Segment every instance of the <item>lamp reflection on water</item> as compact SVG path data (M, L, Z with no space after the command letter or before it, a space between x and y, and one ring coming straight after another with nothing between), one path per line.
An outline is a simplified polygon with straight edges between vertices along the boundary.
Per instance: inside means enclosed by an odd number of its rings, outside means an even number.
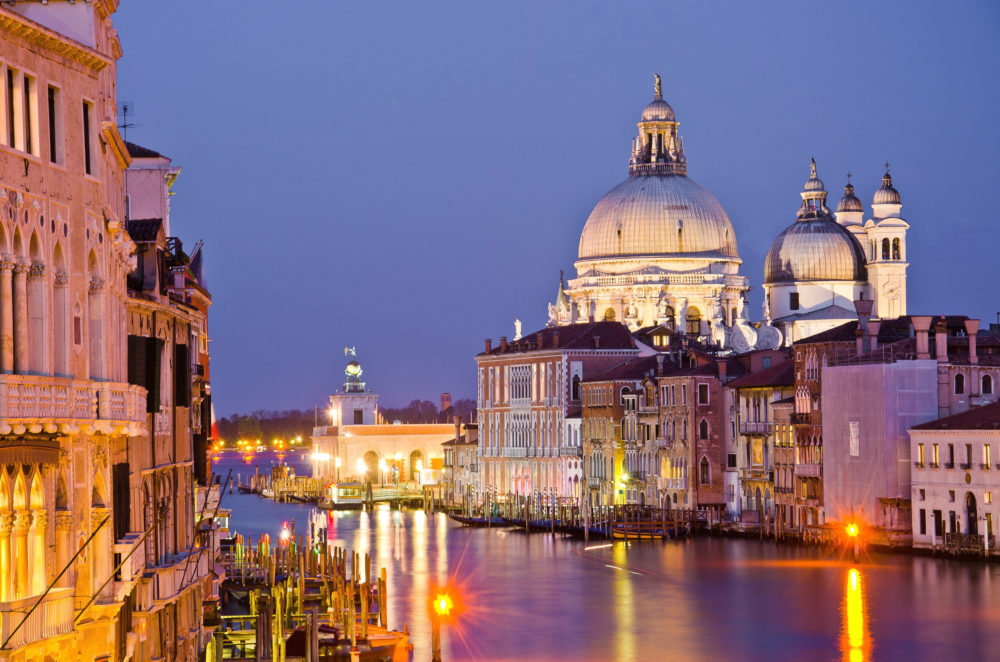
M841 640L842 659L846 662L863 662L869 659L872 643L866 619L866 598L862 575L856 568L852 568L848 571L843 608L843 629Z

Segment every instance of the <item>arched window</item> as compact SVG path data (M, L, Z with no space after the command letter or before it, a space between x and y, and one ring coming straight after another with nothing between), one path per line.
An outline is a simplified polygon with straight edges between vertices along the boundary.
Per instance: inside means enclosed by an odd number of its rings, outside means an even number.
M890 243L888 238L882 239L882 260L890 260Z
M687 442L688 434L688 423L687 419L684 419L682 425L682 440Z
M703 457L700 463L700 483L703 485L709 485L711 482L710 471L710 467L707 458Z
M695 307L690 307L687 309L686 322L686 333L692 335L699 335L701 332L701 315L699 310Z
M604 321L615 321L616 316L614 309L609 307L606 310L604 314Z
M954 394L964 394L965 390L964 379L964 375L960 374L956 374L954 380Z
M574 375L572 379L571 399L576 401L580 400L580 375Z
M892 260L901 260L900 242L899 238L894 238L892 241Z
M993 388L992 377L989 375L984 375L982 378L982 382L981 393L985 395L993 393Z
M706 419L702 419L699 425L699 438L703 440L707 440L709 435L709 427Z

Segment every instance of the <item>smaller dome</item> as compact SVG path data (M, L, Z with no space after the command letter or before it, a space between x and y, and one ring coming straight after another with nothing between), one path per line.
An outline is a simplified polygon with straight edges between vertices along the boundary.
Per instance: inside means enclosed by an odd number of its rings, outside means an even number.
M838 203L836 212L864 212L862 203L858 197L854 194L854 187L849 181L844 190L844 195Z
M672 107L665 101L661 99L655 99L643 109L640 121L644 122L649 121L675 121L675 116Z
M765 259L765 284L781 284L805 281L863 281L867 279L864 254L861 247L848 230L832 220L796 221L775 239Z
M362 369L360 363L355 360L351 360L347 365L344 373L350 377L359 377L362 373Z
M892 180L891 176L887 170L882 179L882 186L875 192L873 200L873 204L901 204L901 200L899 192L892 186Z
M810 167L811 171L810 177L804 185L804 191L825 191L823 182L818 178L815 160L812 158Z

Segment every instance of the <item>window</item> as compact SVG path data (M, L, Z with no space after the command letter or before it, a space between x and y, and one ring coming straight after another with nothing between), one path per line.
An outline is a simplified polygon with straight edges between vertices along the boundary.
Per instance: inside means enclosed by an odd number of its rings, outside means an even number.
M703 485L709 485L711 482L709 462L708 462L707 458L703 457L700 463L700 483Z
M363 418L363 409L353 409L353 420L355 425L360 425L364 423Z
M983 375L982 380L981 393L985 395L992 394L993 390L992 377L989 375Z
M991 491L985 491L984 494L984 503L987 504L991 504L992 502L992 496Z
M954 446L951 442L948 445L948 461L945 468L954 468Z
M954 394L964 394L965 390L964 379L964 375L960 374L956 374L954 380Z
M926 514L925 509L919 509L919 528L920 534L925 535L926 533Z
M991 462L991 448L990 444L985 444L983 448L983 469L989 469Z
M900 254L901 254L900 247L900 242L899 238L894 238L892 241L892 259L897 261L901 259Z
M926 497L925 493L925 489L921 488L920 490L919 488L919 499L920 501L924 501Z
M572 382L571 399L575 401L580 401L580 375L574 375Z
M800 306L799 299L799 293L793 292L789 294L789 308L792 310L798 310Z
M5 133L5 144L14 149L37 156L39 151L37 118L38 114L36 82L35 78L9 67L6 73L6 105L7 125Z
M955 491L953 490L949 490L948 493L948 501L950 502L954 502L955 500Z
M919 442L918 447L918 451L917 466L924 466L924 444Z
M737 457L735 453L728 453L728 468L737 468Z
M762 367L763 369L767 369L771 367L771 358L769 357L763 357L762 360Z
M698 404L705 405L709 404L709 384L698 384Z
M972 459L972 444L967 442L966 447L966 463L965 469L970 469L972 462L971 457Z
M939 444L935 443L932 446L932 454L931 467L937 467L939 463Z
M684 419L682 425L682 440L687 441L688 435L688 423L687 419Z
M934 510L932 511L934 522L934 528L936 536L943 536L944 532L944 525L943 518L941 510Z
M83 130L84 164L85 174L92 175L94 170L92 160L92 126L93 104L83 100L82 108Z
M882 239L882 260L890 260L890 242L888 238Z
M686 384L682 384L682 396L681 400L682 400L681 404L686 406L687 402L687 391Z
M49 148L49 156L50 162L60 164L63 162L63 156L60 149L62 141L62 122L60 92L58 88L49 85L47 89L48 140Z
M703 418L699 425L699 438L702 440L707 440L709 436L709 427L707 421Z

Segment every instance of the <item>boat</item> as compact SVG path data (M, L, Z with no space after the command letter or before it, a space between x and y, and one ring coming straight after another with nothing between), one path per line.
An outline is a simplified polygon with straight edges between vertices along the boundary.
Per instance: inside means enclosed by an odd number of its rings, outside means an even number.
M318 507L328 510L360 510L364 507L365 486L359 482L350 482L346 483L336 483L330 486L327 491L327 497L318 503Z
M502 518L496 517L470 517L449 513L448 516L453 520L465 526L474 527L505 527L510 526Z
M365 662L380 662L387 660L403 662L410 659L412 649L407 632L391 631L369 623L367 640L358 637L357 646L360 661ZM350 637L345 635L340 628L321 622L318 627L318 642L321 659L346 662L352 659L350 653ZM305 658L307 654L308 636L305 625L297 627L287 639L285 654L289 657ZM360 623L357 630L360 634Z

